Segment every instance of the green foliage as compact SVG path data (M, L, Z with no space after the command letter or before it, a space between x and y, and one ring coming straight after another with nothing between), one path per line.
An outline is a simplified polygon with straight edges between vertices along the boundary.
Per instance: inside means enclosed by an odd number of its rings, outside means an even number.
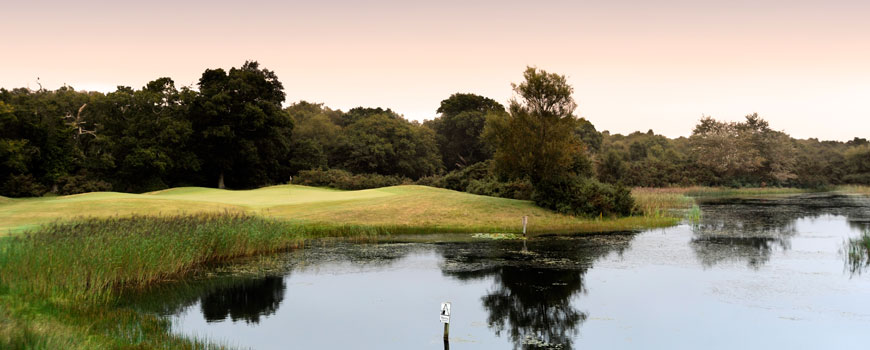
M30 174L24 174L22 175L10 175L2 185L2 190L4 194L13 197L33 197L40 196L46 193L47 189Z
M709 169L723 182L754 184L782 184L797 177L793 172L795 163L794 148L789 137L783 133L771 130L768 124L756 114L746 115L746 121L737 123L720 122L708 117L701 120L694 130L690 141L693 147L692 155L699 166Z
M199 169L201 161L188 146L194 130L188 116L188 109L193 100L194 93L188 89L177 90L171 78L161 78L150 82L140 90L122 87L100 99L96 99L87 109L87 115L97 126L94 136L87 139L90 158L103 159L98 161L88 160L84 167L92 173L110 172L109 181L115 183L118 189L128 191L147 191L165 188L178 174Z
M416 184L449 189L476 194L496 197L526 200L531 199L533 188L529 179L521 179L507 180L501 179L492 172L492 162L488 160L455 170L441 176L426 177L419 179Z
M321 170L321 169L301 170L297 175L293 177L293 183L301 185L319 187L328 187L346 190L356 190L394 186L409 183L410 179L396 176L389 176L377 174L354 174L344 170L336 169Z
M412 123L388 113L382 113L359 117L353 117L358 120L347 127L346 139L342 152L344 156L341 167L357 173L377 173L381 174L408 177L414 179L433 174L441 169L441 163L433 131L416 123Z
M294 140L289 162L289 166L291 173L296 174L300 171L307 170L325 168L328 166L328 158L321 145L315 141L310 139Z
M563 76L530 67L524 72L525 82L513 85L514 91L522 100L511 100L509 113L492 113L488 115L484 132L484 137L495 150L494 165L498 172L512 178L528 178L534 183L549 178L559 178L580 172L588 171L588 169L575 169L574 165L587 163L577 159L585 156L583 144L573 134L577 124L577 118L572 114L577 105L571 96L573 89Z
M531 200L534 190L534 188L529 180L525 179L517 179L506 181L500 181L494 177L486 177L488 178L471 180L465 191L469 193L497 197L524 200Z
M479 95L458 93L442 101L437 111L441 116L424 124L435 130L438 145L445 168L449 171L483 161L490 157L491 151L486 145L481 138L485 123L487 114L491 112L499 113L505 110L504 106L493 100Z
M224 179L232 187L248 188L278 182L289 177L290 171L288 161L291 149L291 133L293 129L293 121L281 107L285 97L282 84L273 72L259 67L258 62L248 61L240 68L232 68L228 73L221 69L207 69L199 80L200 92L193 107L192 118L195 133L194 140L199 158L203 161L203 169L212 173L213 182L222 188Z
M292 136L293 148L290 158L290 170L294 174L300 170L312 169L320 167L337 166L341 156L341 147L344 143L344 129L338 124L344 114L340 111L332 110L320 104L316 104L300 101L284 109L294 121L294 127Z
M574 176L569 178L555 179L548 179L535 184L535 190L532 198L537 205L565 214L589 216L610 216L614 215L625 216L633 214L635 210L635 205L630 190L620 185L612 185L601 183L593 179Z
M603 138L601 133L597 131L594 125L585 118L579 118L577 125L574 131L575 136L579 138L590 151L597 152L601 150Z
M626 171L626 166L619 153L614 150L610 150L605 155L598 165L597 170L598 179L603 182L608 183L617 183L621 181Z
M112 190L112 185L108 182L92 178L85 173L81 173L76 175L67 176L61 179L59 186L60 189L59 194L67 195L91 192L108 191ZM160 183L150 186L153 188L165 188L165 184Z

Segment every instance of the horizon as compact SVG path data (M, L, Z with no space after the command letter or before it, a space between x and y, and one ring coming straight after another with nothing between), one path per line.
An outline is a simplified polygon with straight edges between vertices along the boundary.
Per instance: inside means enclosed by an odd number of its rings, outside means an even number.
M28 2L9 9L0 24L7 33L19 33L0 44L9 53L0 69L0 88L35 87L37 76L45 89L54 90L65 84L79 90L111 92L119 85L138 89L158 77L171 77L178 86L194 86L204 69L237 67L250 59L275 72L285 87L286 105L303 100L346 111L357 106L389 108L411 120L433 119L440 102L456 92L475 93L505 104L512 95L510 84L521 81L524 68L529 65L567 76L579 108L575 114L592 122L598 130L625 135L650 129L671 139L688 135L703 115L724 121L739 121L756 112L774 128L797 138L844 141L870 136L870 41L870 27L864 19L870 4L857 1L818 2L812 1L739 1L730 3L667 1L656 4L622 0L602 5L547 0L531 10L519 2L417 3L384 0L366 4L331 1L313 4L256 0L237 7L231 1L174 3L162 0L144 4L124 4L102 1L79 3Z

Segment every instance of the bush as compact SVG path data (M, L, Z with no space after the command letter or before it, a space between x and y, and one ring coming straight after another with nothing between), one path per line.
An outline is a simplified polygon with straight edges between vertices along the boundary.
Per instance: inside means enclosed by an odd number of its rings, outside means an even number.
M60 181L60 194L65 195L102 191L109 191L112 189L112 185L105 181L90 178L84 174L63 177ZM161 188L166 188L165 184L160 187L159 185L154 189Z
M477 180L483 180L489 177L492 177L490 169L491 167L491 161L484 161L467 166L463 168L452 171L443 176L440 183L437 187L445 188L458 191L468 192L468 189L472 181Z
M855 184L870 185L870 173L857 173L853 174L849 174L843 177L843 182L849 184Z
M40 183L30 174L26 174L24 175L11 175L7 181L6 180L2 187L2 195L13 197L34 197L41 196L47 192L47 188Z
M499 181L493 177L488 177L481 180L471 180L465 192L467 192L475 194L524 200L530 200L534 191L532 184L527 179L505 182Z
M356 190L385 187L411 183L409 179L403 177L374 174L354 174L344 170L336 169L332 169L324 170L317 169L313 170L304 170L299 172L297 176L293 177L292 183L306 186L327 187L348 190Z
M442 176L431 176L420 178L415 184L449 189L464 192L481 195L515 199L527 200L531 199L533 188L530 182L526 179L506 181L499 180L491 171L491 161L487 161L477 163L450 172Z
M537 205L546 208L562 213L572 215L597 216L601 215L610 216L616 215L625 216L633 214L635 210L634 201L628 188L618 185L605 184L593 179L574 176L560 179L541 181L534 186L534 192L532 198Z

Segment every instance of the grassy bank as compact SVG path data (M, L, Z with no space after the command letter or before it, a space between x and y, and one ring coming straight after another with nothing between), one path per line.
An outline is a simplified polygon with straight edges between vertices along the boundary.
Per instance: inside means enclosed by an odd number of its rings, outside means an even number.
M14 234L52 222L87 217L104 217L139 215L184 215L205 213L240 212L305 224L386 226L397 228L436 230L442 232L520 232L522 216L529 215L529 231L542 233L615 231L667 226L675 223L674 219L660 215L647 215L624 218L579 218L555 213L535 206L532 202L484 196L422 186L400 186L358 191L344 191L292 185L283 185L243 191L236 191L202 188L178 188L143 194L101 192L59 197L23 199L12 199L0 203L0 235ZM643 201L644 193L639 193L638 202ZM644 213L655 213L651 206Z

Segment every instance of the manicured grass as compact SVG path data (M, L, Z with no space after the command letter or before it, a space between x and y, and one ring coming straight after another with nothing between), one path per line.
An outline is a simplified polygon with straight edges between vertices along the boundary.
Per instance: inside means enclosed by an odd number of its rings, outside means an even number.
M425 228L446 232L520 232L522 216L529 215L529 231L533 233L618 231L667 226L675 223L674 219L658 215L624 218L580 218L559 214L535 206L533 202L483 196L430 187L409 185L357 191L346 191L291 185L281 185L252 190L236 191L201 188L178 188L143 194L101 192L59 197L15 199L0 203L0 236L19 232L59 220L66 220L87 217L103 217L141 215L172 215L225 212L243 212L302 223L337 224Z

